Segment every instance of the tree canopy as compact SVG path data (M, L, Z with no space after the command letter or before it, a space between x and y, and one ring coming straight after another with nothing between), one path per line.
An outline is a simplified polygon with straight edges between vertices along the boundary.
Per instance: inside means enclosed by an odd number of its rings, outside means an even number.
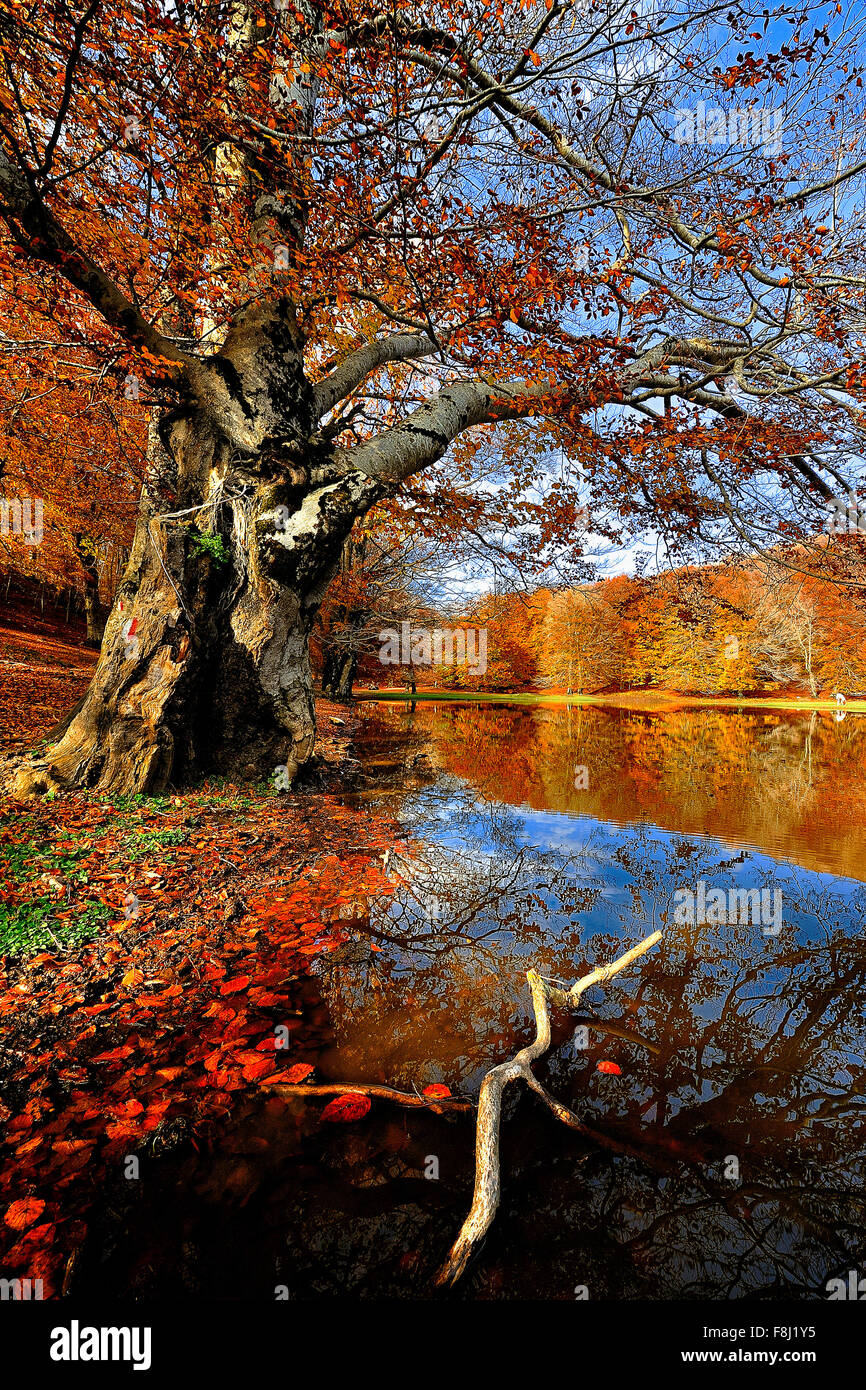
M1 24L4 332L30 370L98 395L141 381L141 400L167 406L190 395L211 405L236 450L255 451L277 438L290 457L292 428L272 410L253 423L233 399L219 350L290 300L298 336L285 334L282 349L309 381L315 437L336 443L335 465L403 485L420 524L447 519L513 546L522 527L535 547L574 535L577 491L591 503L596 527L649 522L671 532L771 525L770 512L815 524L815 499L846 492L837 457L859 439L863 344L862 89L855 24L834 5L758 5L569 3L319 4L11 4ZM546 431L500 430L493 456L478 426L533 417ZM683 140L684 114L704 111L704 142ZM762 495L748 481L765 472L777 483Z

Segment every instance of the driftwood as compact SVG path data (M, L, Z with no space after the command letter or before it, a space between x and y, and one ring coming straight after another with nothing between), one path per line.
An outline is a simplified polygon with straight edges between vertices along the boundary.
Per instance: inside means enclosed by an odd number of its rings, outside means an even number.
M536 1022L536 1036L533 1042L519 1051L512 1060L498 1065L487 1073L480 1091L476 1130L476 1177L471 1209L445 1262L433 1280L438 1285L452 1284L460 1278L473 1250L492 1225L500 1200L500 1168L499 1153L502 1098L505 1087L514 1080L521 1079L540 1096L560 1120L571 1128L591 1137L596 1135L572 1111L549 1094L533 1074L531 1064L545 1053L550 1046L551 1030L548 1003L571 1009L590 986L604 983L650 950L662 937L662 932L654 932L638 945L607 966L598 967L583 977L567 992L554 987L532 970L527 974ZM624 1152L632 1152L628 1146L613 1142L613 1146ZM610 1148L612 1141L608 1137L605 1141Z

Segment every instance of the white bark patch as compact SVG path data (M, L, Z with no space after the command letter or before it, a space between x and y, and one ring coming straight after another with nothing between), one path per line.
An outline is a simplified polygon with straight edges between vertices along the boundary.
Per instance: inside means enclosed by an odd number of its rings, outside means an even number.
M275 725L285 729L290 738L293 753L302 761L311 753L315 739L315 727L310 696L310 676L306 632L300 621L300 605L296 594L285 590L278 596L265 597L249 589L232 614L232 628L236 639L251 655L259 688L269 701Z
M259 676L262 687L275 702L282 702L287 696L291 697L297 694L299 688L305 689L304 677L307 667L307 655L306 636L297 630L297 604L293 602L287 607L279 604L279 611L273 614L272 636L263 649L259 671Z
M294 550L299 542L314 535L324 521L323 508L328 495L340 492L344 498L348 490L351 500L361 503L363 485L368 481L362 474L356 479L345 477L307 495L299 509L285 519L276 507L261 513L259 519L275 528L268 537L289 551Z

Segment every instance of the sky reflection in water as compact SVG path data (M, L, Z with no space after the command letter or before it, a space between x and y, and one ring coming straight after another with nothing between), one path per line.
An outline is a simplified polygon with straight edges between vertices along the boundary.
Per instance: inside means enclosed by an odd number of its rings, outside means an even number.
M511 1180L513 1198L531 1188L536 1238L554 1261L548 1297L582 1271L598 1296L823 1296L827 1278L856 1265L864 1234L864 887L861 848L866 842L866 733L861 722L708 713L653 717L585 712L420 705L413 716L401 707L367 713L366 754L370 764L401 735L401 754L374 797L400 816L406 845L395 861L399 891L371 920L383 948L367 971L334 971L323 984L338 1037L329 1065L335 1076L379 1075L404 1085L442 1079L460 1091L476 1091L487 1067L508 1057L533 1034L525 972L530 966L566 983L661 927L663 945L609 988L589 991L580 1016L555 1018L553 1048L536 1070L550 1088L595 1127L634 1147L640 1158L587 1151L527 1097L519 1101L519 1142L533 1139ZM776 936L752 922L674 924L674 892L701 881L710 887L782 890L784 925ZM503 1216L493 1261L503 1288L516 1292L520 1217ZM416 773L431 746L438 773L426 786ZM574 790L575 766L588 767L589 789ZM616 1061L620 1076L598 1073L599 1060ZM739 1181L724 1178L732 1156L740 1163Z

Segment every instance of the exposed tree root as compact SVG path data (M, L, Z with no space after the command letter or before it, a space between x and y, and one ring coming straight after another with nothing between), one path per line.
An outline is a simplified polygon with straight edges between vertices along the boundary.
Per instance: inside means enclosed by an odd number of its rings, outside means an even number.
M599 1137L565 1106L548 1094L531 1070L531 1064L546 1052L550 1045L551 1033L548 1003L571 1009L590 986L604 983L651 949L662 937L662 932L655 932L611 964L591 971L566 992L549 985L534 971L527 972L536 1023L536 1040L519 1051L512 1060L498 1065L487 1073L480 1091L476 1131L476 1178L471 1208L446 1261L435 1276L434 1283L438 1285L452 1284L460 1278L473 1250L492 1224L500 1200L500 1164L499 1155L501 1108L504 1089L512 1081L521 1079L543 1099L557 1117L570 1127L590 1137ZM624 1152L638 1154L638 1150L605 1136L603 1142Z

